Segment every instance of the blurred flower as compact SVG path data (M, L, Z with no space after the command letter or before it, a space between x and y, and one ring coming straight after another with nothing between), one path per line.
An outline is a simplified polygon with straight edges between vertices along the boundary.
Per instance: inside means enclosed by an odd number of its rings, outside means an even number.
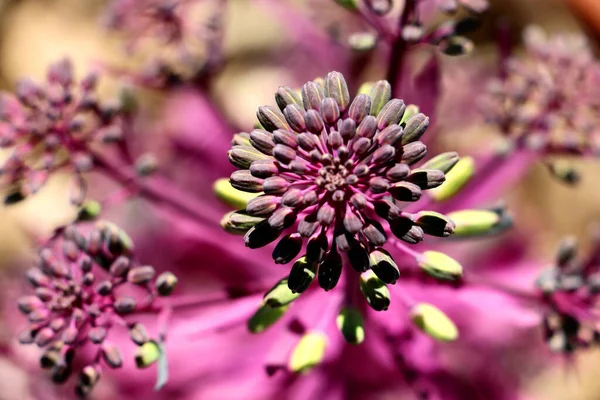
M122 135L122 120L119 108L114 104L101 104L96 97L97 74L91 73L77 83L74 80L71 62L66 59L51 66L48 70L47 82L43 87L28 80L19 81L15 96L4 94L0 102L0 147L9 149L10 153L6 162L0 171L7 183L16 186L13 194L6 201L15 201L37 192L47 180L50 173L67 167L75 173L71 193L71 201L78 206L85 198L86 184L81 173L90 171L95 163L91 152L95 146L120 140Z
M160 347L158 343L151 341L145 326L135 319L137 315L148 313L157 315L166 310L156 300L161 296L169 296L178 281L172 273L164 272L155 279L154 267L137 265L131 256L132 242L121 229L107 222L98 222L86 238L76 226L69 226L63 229L62 237L57 237L40 251L38 266L27 271L27 279L34 288L34 294L18 298L18 309L28 317L29 326L18 335L21 344L36 344L45 351L40 359L41 368L50 369L52 380L57 383L63 383L67 381L75 368L87 358L81 354L92 353L91 359L80 369L76 390L79 395L86 396L100 379L102 367L119 368L123 365L123 357L118 344L120 340L119 329L128 330L131 340L140 347L136 357L137 367L145 367L159 359Z

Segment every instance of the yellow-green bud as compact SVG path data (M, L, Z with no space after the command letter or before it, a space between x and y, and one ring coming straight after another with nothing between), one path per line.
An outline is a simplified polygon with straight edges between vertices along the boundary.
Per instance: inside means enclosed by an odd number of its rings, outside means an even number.
M271 307L263 303L259 308L248 321L247 325L249 332L256 334L261 333L267 329L280 319L284 315L288 308L288 306L276 307Z
M265 304L271 307L279 307L287 305L298 298L301 293L295 293L290 290L288 286L288 279L286 278L281 280L272 288L266 293L263 300Z
M411 104L412 105L407 105L406 109L402 118L399 124L401 125L411 118L415 115L419 113L420 111L419 107L417 105Z
M459 210L446 215L455 223L454 236L465 237L484 235L489 233L500 223L501 219L500 215L498 213L488 210Z
M337 326L347 343L356 345L364 342L365 334L363 318L359 310L350 306L342 308L336 319Z
M135 354L135 360L137 368L146 368L153 364L160 358L161 350L159 345L154 341L148 341L139 347Z
M416 326L422 331L434 339L441 341L453 341L457 339L459 335L458 329L452 320L438 308L430 304L424 303L420 303L412 308L410 314L411 319Z
M235 209L245 209L247 205L248 201L262 194L263 193L250 193L233 188L227 178L221 178L214 182L213 189L218 198L227 205Z
M377 116L384 106L390 101L391 97L391 87L390 83L384 80L381 80L374 83L371 90L370 95L372 101L370 115Z
M253 227L264 220L264 218L251 216L247 214L243 211L234 211L224 215L220 222L221 227L226 231L230 233L237 234L244 234Z
M389 290L383 281L377 277L372 270L368 270L360 275L360 289L368 303L374 310L379 311L387 310L390 303L390 294Z
M443 253L435 251L425 251L424 253L417 257L417 261L420 267L429 275L437 279L452 280L459 278L462 274L463 268L456 260Z
M288 369L293 372L302 373L307 372L319 364L323 361L327 344L327 336L323 333L318 331L314 331L306 334L302 337L293 350L288 363Z
M443 201L451 198L457 194L471 179L475 172L475 163L473 157L463 157L454 166L445 176L445 182L438 187L428 191L432 198L437 201Z
M77 221L88 221L96 219L100 215L102 211L102 205L98 202L94 200L85 200L80 209L77 217Z

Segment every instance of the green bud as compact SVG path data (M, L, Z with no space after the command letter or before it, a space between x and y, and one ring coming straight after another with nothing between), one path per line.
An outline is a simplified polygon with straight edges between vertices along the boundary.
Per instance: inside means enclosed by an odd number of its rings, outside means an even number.
M357 95L362 94L364 94L369 95L374 86L375 82L369 81L370 82L365 82L362 84L361 85L358 90Z
M80 209L77 217L77 221L88 221L96 219L100 215L102 211L102 205L98 202L94 200L86 200L82 205Z
M248 321L247 325L248 329L251 333L256 334L261 333L267 329L280 319L284 315L288 308L288 306L278 307L273 308L263 303Z
M420 110L418 106L413 104L409 105L407 105L405 112L399 124L403 126L406 122L406 121L413 117L414 115L418 114Z
M377 277L373 271L369 270L361 274L360 279L360 289L370 306L377 311L387 310L390 303L390 293L387 287L383 281Z
M343 307L336 319L337 326L347 343L356 345L362 343L365 337L363 318L359 310L351 306Z
M448 214L448 217L455 223L454 236L461 237L467 237L485 235L489 233L496 228L502 218L495 212L487 210L460 210Z
M135 360L137 368L146 368L158 361L160 356L161 352L160 346L154 341L148 341L139 347L135 354Z
M288 278L283 278L285 279L280 280L277 284L266 293L263 300L265 304L273 308L277 307L281 307L289 304L295 300L299 297L301 293L295 293L290 290L288 286Z
M299 373L303 373L307 372L319 364L323 361L327 344L327 337L324 333L316 331L307 333L303 336L293 350L288 362L288 369L293 372Z
M420 168L423 169L435 169L440 170L446 174L459 162L460 158L456 152L446 152L440 154L423 164Z
M450 199L458 193L471 179L475 172L475 165L473 157L463 157L456 164L445 176L445 182L438 187L428 191L433 199L437 201L442 201Z
M376 81L371 90L370 95L372 102L370 114L376 117L385 105L391 98L391 91L392 89L390 83L384 80Z
M237 234L244 234L248 231L253 227L264 220L264 218L251 216L247 214L242 210L238 211L233 211L228 213L224 215L220 222L221 227L226 231L230 233Z
M357 10L357 7L356 0L335 0L337 4L338 4L342 7L352 11Z
M245 209L247 205L248 201L262 194L263 193L250 193L233 188L228 178L220 178L213 185L213 189L218 198L227 205L235 209Z
M457 327L449 317L438 308L430 304L424 303L420 303L413 307L410 313L411 320L419 329L434 339L441 341L453 341L457 339L459 335Z
M132 251L134 247L133 241L129 235L121 228L115 224L111 222L105 221L99 221L96 225L97 228L102 230L108 239L108 243L110 248L115 252L121 253L125 252L128 253Z
M425 251L424 253L417 257L417 261L420 267L429 275L435 278L445 280L454 280L462 276L463 267L457 261L443 253L435 251Z

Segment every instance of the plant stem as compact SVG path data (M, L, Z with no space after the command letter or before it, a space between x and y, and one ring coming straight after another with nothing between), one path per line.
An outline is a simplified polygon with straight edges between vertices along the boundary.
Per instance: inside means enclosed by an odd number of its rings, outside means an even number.
M403 72L408 45L407 41L402 38L402 29L407 24L410 17L414 14L416 6L416 0L406 0L404 9L399 19L398 27L398 31L396 34L396 38L392 44L392 46L387 74L387 80L390 84L392 89L392 97L396 97L397 93L396 92L399 80Z

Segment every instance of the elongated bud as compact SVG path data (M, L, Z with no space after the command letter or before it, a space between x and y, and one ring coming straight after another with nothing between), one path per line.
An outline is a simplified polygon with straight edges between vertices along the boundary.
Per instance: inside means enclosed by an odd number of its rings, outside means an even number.
M356 10L357 8L356 0L335 0L336 3L342 7L347 9L350 10Z
M285 110L286 107L290 105L296 105L302 107L302 100L299 94L294 90L290 88L285 86L280 86L275 94L275 100L281 111Z
M456 152L447 152L438 155L428 161L421 166L422 169L436 169L440 170L446 174L459 162L460 158Z
M302 239L299 233L292 233L282 238L278 243L274 249L272 256L276 264L285 264L293 260L299 253L302 248Z
M131 340L135 343L140 346L149 341L149 336L145 326L139 323L136 323L130 328L129 332Z
M377 311L387 310L390 303L390 292L382 280L377 277L373 271L369 270L361 274L360 279L360 289L370 306Z
M249 201L260 195L255 193L249 193L245 191L239 190L233 187L227 178L220 178L213 185L213 190L218 198L227 205L235 209L245 209Z
M458 162L445 176L445 182L440 186L428 192L432 198L437 201L444 201L449 199L456 195L471 179L475 172L475 165L473 157L463 157Z
M500 225L504 226L503 219L498 213L487 210L459 210L446 215L455 223L454 233L454 237L469 237L486 235L498 232L499 227L501 231Z
M265 304L273 308L281 307L289 304L300 296L300 292L292 292L288 286L288 280L289 279L285 278L281 280L272 288L265 294L263 301Z
M291 129L286 120L283 114L277 109L271 106L263 106L258 108L257 117L261 125L268 131L272 132L278 129L284 129L289 130Z
M404 114L406 107L403 100L397 99L392 99L385 104L382 108L378 115L377 120L377 129L382 130L388 126L398 124L401 120Z
M153 279L155 274L155 269L151 266L141 266L133 268L128 272L127 277L128 281L133 284L142 285L147 283Z
M122 356L120 350L116 346L112 345L107 345L102 348L102 355L107 365L112 368L118 368L122 366Z
M381 80L374 83L370 92L371 102L371 106L370 115L377 116L386 104L390 101L391 97L391 87L390 83L384 80Z
M280 236L281 231L274 228L270 225L268 220L264 220L253 227L246 233L244 237L244 241L246 246L252 249L259 248L267 245L271 243L276 240Z
M416 326L422 331L434 339L441 341L453 341L457 339L459 335L457 327L448 316L435 306L425 303L420 303L413 307L410 313L411 319Z
M220 222L221 227L230 233L239 234L244 234L259 223L265 220L260 217L251 216L247 214L243 211L233 211L224 215Z
M135 363L138 368L146 368L158 361L160 357L161 350L159 345L154 341L148 341L139 347L135 354Z
M288 308L288 306L276 307L271 307L266 304L262 304L259 308L248 321L247 325L249 332L256 334L261 333L267 329L275 323L284 315Z
M317 263L308 261L306 257L302 257L294 263L288 278L288 286L291 291L295 293L302 293L308 288L316 276Z
M575 258L577 251L577 239L572 236L563 239L559 245L559 249L557 253L556 260L558 266L564 266L571 262Z
M174 291L178 281L177 277L172 273L167 271L162 273L157 277L156 282L156 287L157 291L160 296L168 296Z
M465 37L456 35L452 35L444 39L439 45L439 49L447 55L454 56L458 56L470 53L473 50L474 46L473 42L469 39Z
M328 291L334 288L338 282L342 272L342 259L334 246L327 254L318 267L318 283L324 290Z
M418 141L427 129L429 125L429 117L421 113L418 113L408 119L404 123L404 134L402 138L402 144L404 145L413 142Z
M417 257L417 262L424 272L435 278L445 280L454 280L462 276L463 268L457 261L443 253L435 251L427 251Z
M454 232L455 226L453 221L448 217L439 213L431 211L422 211L417 213L413 220L415 224L422 228L425 234L440 237L445 237L449 236Z
M343 113L348 107L350 103L350 97L348 88L345 79L341 73L335 71L327 74L324 84L325 88L325 92L326 96L334 99L337 103L339 107L339 111Z
M303 373L307 372L319 364L323 361L327 344L327 337L324 333L316 331L307 333L303 336L293 350L288 363L288 369L293 372L299 373Z
M365 335L364 324L362 315L359 310L351 306L343 307L336 319L337 326L347 343L356 345L361 343L364 341Z
M94 200L87 200L83 202L83 203L78 213L77 221L88 221L95 220L100 215L102 211L102 207L100 203Z
M387 284L394 284L400 276L400 272L397 265L389 253L380 248L372 251L369 255L370 268L380 280Z

